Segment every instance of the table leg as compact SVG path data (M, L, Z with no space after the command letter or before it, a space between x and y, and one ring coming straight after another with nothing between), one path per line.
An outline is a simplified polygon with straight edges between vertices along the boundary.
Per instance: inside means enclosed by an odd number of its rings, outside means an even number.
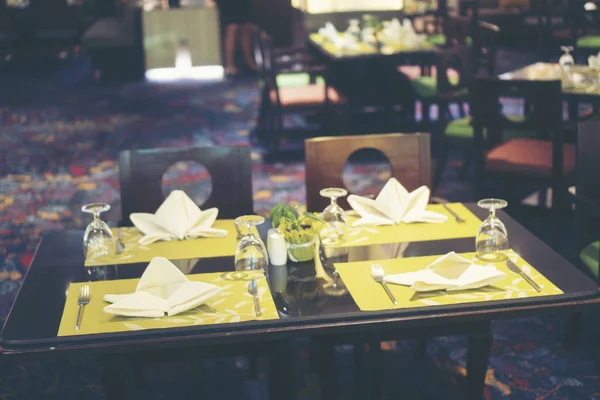
M316 357L318 365L316 365L317 375L318 373L323 399L335 399L335 391L337 380L335 365L335 347L334 343L326 338L314 338L315 344L317 351Z
M365 375L367 369L365 367L365 346L363 342L356 342L353 347L355 368L355 381L357 394L357 398L362 399L367 398L368 394L366 386Z
M370 388L371 400L378 400L382 399L382 386L383 382L382 375L383 371L381 367L382 359L381 344L379 335L376 335L373 339L369 341L370 363L369 362L370 374Z
M288 399L293 398L293 394L292 383L289 379L290 372L289 374L290 365L289 365L293 358L288 356L289 344L285 341L276 341L267 345L269 375L268 379L269 395L269 400Z
M472 400L481 400L484 394L485 380L487 372L488 361L492 343L493 340L489 323L488 323L484 331L468 335L467 375L467 399Z
M127 393L126 370L125 366L128 364L128 360L122 358L117 356L113 356L104 358L104 369L102 379L103 386L106 399L115 400L128 399Z

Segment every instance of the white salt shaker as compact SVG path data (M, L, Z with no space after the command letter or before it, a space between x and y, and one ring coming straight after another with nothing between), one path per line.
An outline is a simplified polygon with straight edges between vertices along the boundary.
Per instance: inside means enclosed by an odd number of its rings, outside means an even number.
M287 244L284 236L276 229L269 229L267 237L267 248L269 259L271 264L275 266L286 265L287 261Z

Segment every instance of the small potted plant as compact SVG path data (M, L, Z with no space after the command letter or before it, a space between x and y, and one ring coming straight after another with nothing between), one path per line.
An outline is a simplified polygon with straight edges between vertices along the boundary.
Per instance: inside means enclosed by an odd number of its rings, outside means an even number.
M314 259L315 245L317 236L323 224L321 219L311 213L306 212L299 214L296 208L285 204L280 204L271 209L270 216L274 228L278 228L280 232L286 239L288 250L288 256L291 261L298 262L304 262Z

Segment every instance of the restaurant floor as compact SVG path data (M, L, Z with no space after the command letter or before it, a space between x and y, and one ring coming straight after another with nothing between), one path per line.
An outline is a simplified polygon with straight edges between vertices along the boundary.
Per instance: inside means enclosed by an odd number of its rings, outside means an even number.
M250 79L206 85L195 83L160 85L144 83L104 85L89 79L89 64L85 55L56 62L50 72L31 71L0 78L0 264L0 317L5 319L43 231L54 229L82 229L88 222L79 210L81 205L93 201L104 201L114 206L108 218L112 223L120 220L117 155L122 149L200 145L244 145L248 143L257 111L258 88L255 80ZM562 345L566 316L562 316L495 322L494 341L486 383L486 399L587 399L600 397L599 362L595 356L599 349L593 338L600 334L595 316L588 317L577 347L568 350ZM387 399L462 399L466 358L466 345L463 337L444 337L429 340L426 359L417 363L413 342L386 343L384 382ZM263 399L266 395L266 378L262 373L256 381L247 378L243 359L210 360L199 385L199 373L186 364L147 366L147 381L138 397L143 399L190 398L193 386L200 386L203 399ZM0 361L0 399L75 398L101 398L101 366L98 360L72 360L21 364L11 359ZM304 202L304 168L301 155L288 162L264 163L260 149L255 149L253 156L254 201L256 210L267 210L279 202ZM290 362L299 399L319 399L315 378L307 368L307 343L297 342L293 353L299 362ZM347 179L360 185L361 191L376 192L386 176L380 164L362 161L347 169ZM438 195L457 201L471 201L469 182L458 179L460 157L454 154ZM353 357L347 347L338 350L339 364L339 398L354 398ZM535 55L505 50L499 56L499 73L536 61ZM203 175L194 169L181 168L168 183L171 188L185 181L202 181ZM544 231L544 215L528 213L517 217L537 234ZM302 123L296 118L290 118L289 124Z

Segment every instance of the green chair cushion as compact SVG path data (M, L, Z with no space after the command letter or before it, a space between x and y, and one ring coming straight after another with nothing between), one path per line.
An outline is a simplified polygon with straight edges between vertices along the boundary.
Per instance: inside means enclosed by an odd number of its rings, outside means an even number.
M443 34L436 34L428 36L427 40L428 42L437 46L444 46L446 43L446 36ZM472 45L472 38L467 36L466 41L467 45Z
M289 73L287 74L281 74L277 75L277 85L280 87L293 87L304 86L309 85L310 81L310 77L308 73ZM316 83L320 85L324 85L324 79L320 76L316 78Z
M579 47L589 48L600 49L600 35L588 35L590 36L586 36L580 37L577 41L576 46Z
M600 244L600 240L599 242L595 242L587 246L580 254L580 258L584 265L595 277L599 277L599 266Z
M470 117L464 117L450 122L447 126L444 133L447 136L458 139L472 139L474 134L473 129L470 123ZM524 129L507 129L503 131L504 139L507 140L517 138L535 138L536 134L535 131ZM516 122L523 121L523 116L514 116L510 118Z
M437 81L435 77L429 76L423 76L416 79L411 80L411 84L417 95L421 98L431 98L437 96ZM468 94L468 88L463 88L459 90L458 89L457 94ZM458 83L458 77L453 77L449 79L450 83L454 85Z

